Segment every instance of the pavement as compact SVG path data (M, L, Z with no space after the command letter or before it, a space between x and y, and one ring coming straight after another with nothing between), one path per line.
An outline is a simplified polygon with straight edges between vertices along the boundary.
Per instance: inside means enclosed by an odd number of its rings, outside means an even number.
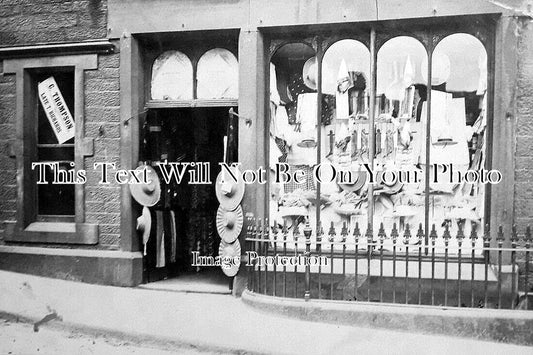
M103 336L119 340L119 345L113 347L121 351L132 345L132 352L148 344L157 349L174 353L197 351L212 353L317 354L428 354L533 354L533 348L521 346L459 338L304 321L267 313L247 306L242 300L228 295L181 292L136 288L126 288L86 284L10 272L0 271L0 311L5 319L19 319L33 324L31 335L26 335L27 341L33 344L50 331L62 340L73 331L77 334L87 334L89 341L102 342L97 340ZM28 331L28 327L16 325L6 337L5 328L0 328L0 354L7 354L11 348L10 337ZM60 347L52 347L46 353L80 353ZM99 354L115 353L95 347L92 353ZM21 351L22 354L43 353L42 351L28 352ZM77 342L74 347L84 345ZM37 332L32 332L36 324Z

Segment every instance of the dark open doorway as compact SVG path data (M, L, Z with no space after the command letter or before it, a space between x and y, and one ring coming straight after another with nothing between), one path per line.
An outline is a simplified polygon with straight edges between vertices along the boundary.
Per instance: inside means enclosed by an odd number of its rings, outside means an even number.
M149 110L141 134L141 157L143 161L153 166L158 173L161 183L161 200L150 211L152 222L151 232L146 247L146 254L144 258L144 281L148 283L161 282L147 286L153 288L193 292L220 292L225 289L229 293L231 281L218 266L199 267L191 265L193 251L199 255L217 257L220 241L216 228L216 213L219 205L215 193L215 180L221 169L219 163L224 162L225 154L236 158L236 132L232 133L228 144L229 107L203 107L201 108L165 108ZM185 169L182 179L178 182L176 174L167 182L157 164L166 162L190 163ZM195 183L193 176L199 179L208 179L210 183ZM172 168L167 165L167 172Z

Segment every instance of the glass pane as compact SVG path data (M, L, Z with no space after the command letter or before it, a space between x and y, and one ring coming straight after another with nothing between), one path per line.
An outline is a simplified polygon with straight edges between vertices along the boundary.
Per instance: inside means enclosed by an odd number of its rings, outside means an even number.
M362 164L369 163L369 136L371 132L368 119L370 72L370 53L367 47L359 41L346 39L332 44L325 52L322 67L323 89L323 106L327 107L328 119L322 119L321 133L322 137L321 162L325 172L321 190L321 199L327 202L321 211L321 222L326 234L332 225L336 231L336 235L340 240L342 227L345 223L352 234L357 222L362 233L366 232L368 221L368 200L367 193L369 176ZM333 177L333 171L327 167L334 167L337 173L334 179L327 180L328 177Z
M55 172L47 166L45 176L49 184L41 184L37 185L38 201L38 215L75 215L74 203L75 199L74 190L74 184L53 184L54 176L59 181L66 181L67 175L72 174L73 171L69 161L60 161ZM56 156L55 154L51 154L51 158ZM56 161L55 159L45 159Z
M425 225L424 172L421 168L425 161L425 155L421 153L421 147L426 142L422 137L426 127L420 122L421 111L426 99L427 83L421 67L425 59L427 63L427 53L422 43L412 37L400 36L388 40L378 51L377 63L376 120L375 124L376 140L375 172L378 176L378 183L374 185L374 230L377 231L382 222L388 236L395 222L400 234L404 231L406 223L410 227L414 236L419 224ZM417 238L412 238L413 244Z
M462 228L465 234L469 235L473 226L477 226L479 232L484 223L484 185L476 181L465 182L464 178L468 176L473 177L485 164L487 65L487 53L482 43L470 34L453 34L443 39L436 47L433 54L432 70L430 158L432 176L436 174L437 182L431 181L431 192L429 210L430 223L434 223L441 237L447 225L452 236L451 245L454 245L458 229Z
M178 51L167 51L163 53L154 61L152 69L151 94L151 98L157 100L185 100L193 98L193 70L192 63L186 55Z
M276 51L270 63L270 179L270 224L287 225L290 237L297 224L301 234L307 217L310 221L312 227L316 224L316 185L313 176L313 168L316 164L317 158L317 104L316 79L317 69L315 53L311 47L301 43L293 43L285 45ZM275 182L276 168L276 163L285 163L292 180ZM300 178L298 184L294 180L294 174L297 170ZM280 173L284 168L278 165ZM286 175L279 173L280 178Z
M197 74L197 95L199 99L210 99L233 98L238 98L238 63L236 57L229 50L221 48L216 48L206 52L200 59L198 63Z

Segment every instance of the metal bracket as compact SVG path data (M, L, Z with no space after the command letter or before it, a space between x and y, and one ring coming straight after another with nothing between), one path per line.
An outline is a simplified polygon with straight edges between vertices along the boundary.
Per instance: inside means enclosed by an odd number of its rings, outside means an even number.
M247 126L251 126L252 124L252 119L243 117L238 114L234 112L233 108L230 108L229 113L230 114L235 116L241 119L244 119Z

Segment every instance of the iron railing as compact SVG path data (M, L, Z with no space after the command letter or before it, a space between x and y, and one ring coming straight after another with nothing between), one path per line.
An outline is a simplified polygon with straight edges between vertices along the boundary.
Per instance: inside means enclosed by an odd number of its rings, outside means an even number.
M508 239L504 235L500 226L494 239L487 226L480 237L475 227L466 237L460 225L456 236L452 237L447 226L439 238L434 225L429 234L429 242L425 244L425 233L421 224L415 232L407 223L401 235L395 223L388 234L382 224L376 235L369 226L363 235L357 223L352 231L344 224L339 232L332 224L326 236L321 226L316 234L308 224L301 232L297 227L290 232L286 225L280 229L270 226L267 219L248 218L247 222L246 239L246 263L248 270L248 287L250 291L268 295L294 298L343 300L459 307L525 309L533 308L532 294L530 255L533 239L529 226L520 236L514 226Z

